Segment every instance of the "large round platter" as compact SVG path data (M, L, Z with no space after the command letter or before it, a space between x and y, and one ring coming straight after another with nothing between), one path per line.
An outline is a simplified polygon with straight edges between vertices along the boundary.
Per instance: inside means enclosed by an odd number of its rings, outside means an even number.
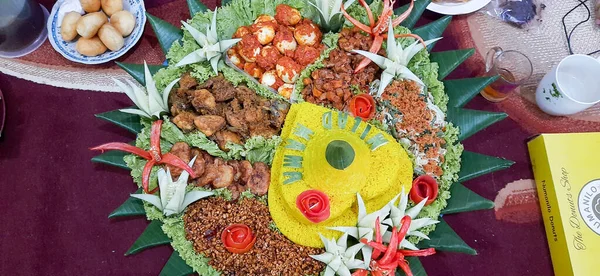
M456 3L454 2L441 0L440 2L434 2L430 3L427 7L428 10L441 14L450 15L460 15L472 13L486 6L492 0L470 0L465 3Z
M493 208L493 202L479 196L459 183L512 165L510 161L464 151L461 141L507 116L503 114L461 108L495 78L441 81L472 54L472 49L433 53L428 52L444 31L439 25L448 17L410 32L429 1L411 1L411 6L392 10L391 0L359 1L333 13L325 0L315 8L306 0L231 0L213 12L198 1L188 0L192 19L182 23L182 31L164 21L152 18L151 24L163 49L167 49L168 66L119 64L145 88L133 83L116 82L137 107L106 112L96 116L137 133L135 143L110 142L91 149L100 151L115 150L96 157L92 160L128 169L140 189L108 217L145 214L151 225L125 255L156 245L156 238L176 249L161 275L196 272L201 275L394 275L398 271L423 275L419 259L443 251L477 254L445 222L441 215Z
M123 9L129 11L134 15L136 23L132 33L128 36L124 38L124 46L117 51L106 51L105 53L92 57L85 56L77 52L75 46L77 41L64 41L60 33L62 19L66 13L73 11L83 14L84 12L79 0L60 0L54 5L47 22L48 38L51 44L55 50L67 59L78 63L87 64L101 64L115 59L127 53L139 40L143 33L146 20L145 8L143 0L127 0L123 1Z

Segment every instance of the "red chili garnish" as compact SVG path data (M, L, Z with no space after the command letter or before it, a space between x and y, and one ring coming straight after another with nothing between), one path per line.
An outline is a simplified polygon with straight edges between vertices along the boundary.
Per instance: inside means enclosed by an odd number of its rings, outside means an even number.
M145 193L155 193L158 189L158 187L149 192L149 180L151 171L153 166L159 164L167 164L186 170L193 179L197 177L194 171L182 160L178 157L170 153L162 154L160 146L160 136L163 120L157 120L152 124L150 141L151 145L150 149L147 151L125 143L116 142L104 144L90 149L93 150L99 150L103 152L106 150L118 150L134 154L148 160L143 169L142 178L142 186Z
M375 106L375 102L372 96L368 94L363 93L355 96L351 99L349 106L350 111L355 117L359 117L366 121L371 119L374 117L376 109Z
M376 231L375 236L375 241L369 241L364 238L359 241L373 248L375 252L379 252L377 255L373 254L369 268L372 276L395 275L396 267L400 267L404 271L407 276L413 276L412 272L405 257L410 256L427 256L435 254L435 249L431 248L422 250L406 250L398 249L398 246L406 236L410 227L412 220L410 216L404 216L401 220L401 228L396 232L396 227L393 227L390 241L388 245L383 244L380 231ZM357 269L351 276L364 276L368 275L368 271L364 269ZM386 253L379 259L380 252L384 252ZM376 230L379 226L378 220L376 222Z
M308 190L303 192L297 197L296 202L297 207L308 220L314 223L318 223L323 221L329 218L330 214L330 207L329 200L328 196L324 193L320 191L316 190Z
M252 234L252 230L246 225L240 224L232 224L225 228L222 233L221 238L225 248L230 252L236 254L242 254L247 252L251 250L256 240L256 236Z
M438 194L438 189L439 189L437 181L432 177L428 175L423 175L416 178L413 182L412 187L410 191L410 198L413 202L418 203L427 198L425 205L429 205L437 198Z

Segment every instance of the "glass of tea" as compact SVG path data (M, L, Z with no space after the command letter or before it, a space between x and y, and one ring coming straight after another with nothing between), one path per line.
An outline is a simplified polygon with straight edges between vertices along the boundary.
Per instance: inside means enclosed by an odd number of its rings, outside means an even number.
M481 95L488 100L494 102L499 102L505 99L517 88L525 82L532 76L533 70L533 66L528 57L519 51L511 50L504 51L501 47L494 47L487 53L486 60L486 76L499 76L497 80L482 90Z
M46 21L47 23L48 13L47 9L34 0L0 0L0 57L9 58L16 58L27 54L37 49L46 40L47 36Z

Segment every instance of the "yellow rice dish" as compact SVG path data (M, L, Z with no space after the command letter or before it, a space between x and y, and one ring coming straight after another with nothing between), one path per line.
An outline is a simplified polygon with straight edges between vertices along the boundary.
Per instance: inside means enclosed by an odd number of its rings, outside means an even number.
M366 123L343 112L335 111L308 103L292 104L281 135L283 142L276 151L271 172L271 183L268 194L270 212L276 225L285 236L294 242L305 246L323 247L318 235L320 233L329 238L341 236L339 232L328 230L327 227L357 225L357 213L356 194L360 193L365 202L368 212L377 211L403 190L410 191L413 172L412 163L402 146L390 135ZM318 223L310 222L296 206L296 200L299 194L308 190L319 190L329 197L330 213L328 218ZM332 146L341 145L347 155L343 158L330 152Z

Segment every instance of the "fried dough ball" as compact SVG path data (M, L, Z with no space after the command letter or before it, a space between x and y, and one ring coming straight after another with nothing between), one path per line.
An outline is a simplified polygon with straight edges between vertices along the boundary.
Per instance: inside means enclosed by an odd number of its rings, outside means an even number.
M276 7L276 11L275 18L278 23L283 25L290 26L296 25L296 24L300 22L302 18L300 12L296 9L288 5L282 4L281 4Z
M299 45L303 45L314 46L320 43L322 38L322 34L317 25L316 25L309 19L303 19L301 23L295 27L294 37Z
M66 41L70 41L76 38L78 34L76 29L77 25L77 21L81 18L80 14L76 12L70 12L65 15L61 24L61 31L60 31L62 38Z
M260 79L260 83L266 86L268 86L276 90L280 88L284 83L278 76L276 70L271 70L264 73L263 74Z
M249 27L245 26L241 26L235 31L232 37L233 38L243 38L245 35L250 34L251 34L251 31Z
M232 48L228 49L227 54L227 55L232 63L237 67L243 70L245 62L240 55L236 52L237 47Z
M320 51L317 49L313 47L305 45L301 45L299 46L298 46L294 54L294 58L300 65L305 66L306 66L312 63L317 59L318 59L320 55Z
M276 67L277 75L286 83L294 83L302 69L302 67L292 59L284 56L277 61Z
M270 22L259 22L252 25L251 25L250 29L255 36L256 36L258 41L263 45L270 44L268 43L272 42L275 36L275 32L278 27L279 26L275 23L268 21Z
M285 83L278 88L278 94L286 98L286 99L290 99L293 92L294 86L295 85L291 84Z
M256 63L252 63L248 62L250 63L245 63L244 67L244 71L250 75L255 78L260 78L263 74L264 73L264 69L260 68L258 64Z
M278 49L272 46L266 46L261 49L261 52L256 61L258 65L262 68L266 70L270 70L274 69L277 62L282 56Z
M255 62L262 48L262 46L255 36L251 34L246 34L238 44L238 54L247 62Z
M273 45L284 55L292 57L297 46L297 43L295 39L292 31L288 28L284 26L280 26L273 40Z

